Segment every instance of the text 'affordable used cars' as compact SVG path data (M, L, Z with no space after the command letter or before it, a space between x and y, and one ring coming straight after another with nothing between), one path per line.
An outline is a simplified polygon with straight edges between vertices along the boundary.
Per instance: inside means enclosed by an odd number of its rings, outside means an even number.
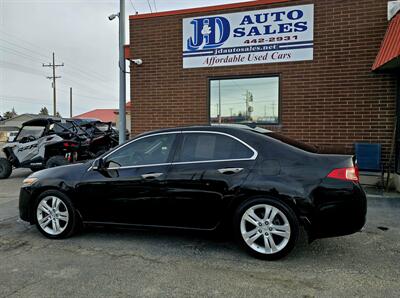
M278 139L269 131L222 126L200 126L162 130L143 134L110 151L93 161L50 169L34 173L26 179L20 193L20 215L22 219L36 225L40 232L50 238L64 238L71 235L82 224L108 224L137 227L179 228L203 230L231 229L241 246L253 256L269 260L278 259L288 254L294 247L298 237L300 225L304 225L311 240L318 238L345 235L357 232L364 226L366 217L366 197L359 183L358 170L352 157L343 155L325 155L308 152Z

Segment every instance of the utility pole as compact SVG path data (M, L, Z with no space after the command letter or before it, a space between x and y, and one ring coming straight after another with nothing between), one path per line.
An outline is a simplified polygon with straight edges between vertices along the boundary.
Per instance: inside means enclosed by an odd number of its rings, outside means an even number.
M246 112L245 111L246 120L250 120L251 116L252 108L250 105L250 102L253 102L253 97L252 93L248 90L246 90L245 98Z
M275 119L275 103L273 103L271 104L272 108L272 115Z
M246 90L245 99L245 118L246 118L245 120L247 121L249 117L248 114L249 116L249 92L250 91Z
M70 87L70 118L74 117L73 116L72 109L72 87Z
M61 76L56 76L56 67L60 67L64 66L64 63L60 64L55 64L55 55L53 51L52 56L52 63L41 65L44 67L52 67L53 73L53 75L46 78L54 80L53 81L52 83L53 91L53 114L55 117L57 112L56 105L56 79L61 78Z
M126 78L125 57L124 53L125 37L125 0L120 0L119 26L119 75L120 79L119 102L119 143L121 144L125 142L126 120Z

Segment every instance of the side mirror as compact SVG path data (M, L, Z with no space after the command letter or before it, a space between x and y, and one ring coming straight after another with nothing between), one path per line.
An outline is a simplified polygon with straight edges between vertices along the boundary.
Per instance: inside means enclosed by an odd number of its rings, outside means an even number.
M103 171L107 168L106 167L104 159L100 158L99 158L95 160L92 167L94 171L95 170L99 171Z

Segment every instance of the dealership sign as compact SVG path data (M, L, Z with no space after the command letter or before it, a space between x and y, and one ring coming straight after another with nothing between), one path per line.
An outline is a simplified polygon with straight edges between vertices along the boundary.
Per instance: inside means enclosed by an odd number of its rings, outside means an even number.
M227 14L183 19L183 68L189 68L253 64L313 60L313 4L304 5Z

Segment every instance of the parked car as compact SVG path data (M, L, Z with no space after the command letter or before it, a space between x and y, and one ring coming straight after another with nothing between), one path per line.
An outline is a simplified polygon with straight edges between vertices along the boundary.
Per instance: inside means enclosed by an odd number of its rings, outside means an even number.
M13 168L29 168L33 171L59 166L95 158L110 149L118 145L118 140L115 133L111 128L111 123L104 123L97 121L93 123L86 123L82 126L77 124L76 120L62 120L50 118L40 118L25 122L13 140L2 147L6 158L0 157L0 179L8 178L11 174ZM97 127L106 127L105 130L101 130Z
M288 254L294 247L298 238L300 225L304 225L311 240L318 238L345 235L357 232L364 226L366 215L366 197L359 183L358 171L353 156L337 155L322 155L305 151L276 139L269 132L265 133L252 129L222 126L199 126L162 130L142 134L92 161L34 173L26 179L20 193L20 218L35 225L44 236L54 239L71 236L81 224L109 224L136 227L178 228L213 231L219 229L232 231L241 246L253 256L269 260L278 259Z

